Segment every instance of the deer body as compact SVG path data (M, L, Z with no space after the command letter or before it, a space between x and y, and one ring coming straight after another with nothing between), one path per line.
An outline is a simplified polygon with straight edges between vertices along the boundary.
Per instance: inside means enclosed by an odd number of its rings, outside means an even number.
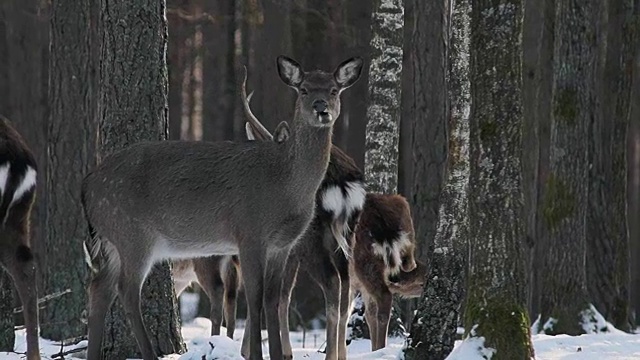
M36 267L30 244L29 230L30 214L35 197L37 168L33 155L18 132L14 129L6 118L0 116L0 264L9 274L14 282L23 306L23 312L27 336L27 360L40 360L38 329L38 297L36 285Z
M198 142L173 141L149 142L135 144L108 157L84 180L82 191L83 204L93 237L87 247L95 273L90 285L89 337L88 360L99 359L105 314L118 293L132 324L133 331L145 360L157 358L142 320L140 308L140 289L152 265L161 260L239 254L243 270L249 314L249 359L262 359L260 326L251 326L252 320L259 324L264 304L269 338L269 352L272 359L282 359L282 346L280 341L277 296L281 287L280 279L291 247L310 223L314 213L315 195L328 166L332 127L340 111L339 92L358 80L363 60L356 58L343 62L333 74L320 71L306 72L294 61L285 57L278 57L278 66L281 79L299 92L290 140L282 145L272 142Z

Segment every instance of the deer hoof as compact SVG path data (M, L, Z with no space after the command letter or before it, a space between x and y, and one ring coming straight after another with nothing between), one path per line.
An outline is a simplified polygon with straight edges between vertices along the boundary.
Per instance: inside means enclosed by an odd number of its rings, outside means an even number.
M293 355L283 355L283 359L286 360L293 360Z

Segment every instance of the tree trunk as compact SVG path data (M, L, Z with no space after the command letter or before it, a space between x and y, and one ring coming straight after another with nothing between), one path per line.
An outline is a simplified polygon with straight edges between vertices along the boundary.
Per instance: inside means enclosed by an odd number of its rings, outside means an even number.
M397 192L399 131L400 119L402 59L403 55L403 0L393 0L387 1L377 0L373 11L372 22L371 57L369 71L369 103L367 113L365 156L365 176L369 192L393 194Z
M86 304L85 284L87 273L82 243L89 234L80 202L80 191L82 180L95 163L96 124L95 115L97 96L94 77L97 70L93 57L98 48L95 28L97 17L95 2L81 0L53 1L52 13L49 94L50 113L47 140L49 157L45 195L46 209L46 241L44 253L40 256L44 261L46 271L40 271L45 283L43 295L68 289L72 292L47 303L41 314L41 336L48 339L61 340L86 334L86 327L82 319Z
M543 16L541 40L537 68L538 82L535 86L535 92L532 96L536 102L532 105L525 105L525 112L532 106L536 108L534 121L537 125L537 137L539 142L537 146L536 183L536 200L529 200L536 205L535 224L535 230L529 229L530 233L534 233L531 264L529 305L532 317L537 317L540 313L540 302L542 289L541 280L541 275L544 265L544 252L549 243L549 235L544 222L544 199L546 192L546 185L549 177L551 116L552 110L551 101L552 85L553 87L554 41L555 7L553 0L545 0L542 4Z
M484 337L484 346L495 350L492 359L530 359L533 355L528 316L526 306L526 278L524 264L526 252L523 248L524 236L523 196L521 173L523 112L521 94L522 10L523 2L518 0L496 2L487 0L473 2L471 25L471 92L469 211L470 263L465 314L465 332L468 339Z
M640 324L640 224L637 220L640 216L640 101L631 101L628 147L629 145L630 155L628 159L629 167L628 181L629 193L628 191L629 212L628 219L630 239L631 267L631 276L632 312L636 318L636 325ZM640 22L636 21L635 33L632 49L636 49L632 54L633 61L631 71L633 76L632 85L632 95L631 99L636 99L640 98ZM635 0L633 15L635 19L640 19L640 1Z
M626 177L627 173L626 153L627 148L626 141L629 118L632 74L628 69L633 65L631 35L633 1L612 1L608 2L608 22L603 25L607 27L606 40L599 43L606 44L603 59L603 72L597 79L600 83L598 87L600 109L593 121L590 133L590 162L589 200L587 214L587 279L589 293L597 310L618 329L629 332L631 328L629 306L629 243L627 221Z
M448 20L450 7L445 0L414 2L415 25L412 37L414 42L413 50L414 82L413 89L414 93L412 133L413 185L411 196L411 202L414 219L420 219L415 222L416 238L422 241L420 257L428 262L432 249L437 226L441 192L445 177L447 156L447 137L446 124L448 120L448 97L445 80L447 69L447 47L449 27Z
M11 352L14 350L15 336L13 307L14 302L13 289L13 280L5 270L0 268L0 352Z
M543 214L550 242L544 251L544 264L542 278L541 317L538 325L540 330L548 334L561 334L578 335L586 332L595 315L590 307L587 295L585 277L585 254L586 220L588 165L587 141L589 121L594 115L594 66L596 58L595 45L596 37L597 1L564 0L556 3L556 9L552 104L550 163L550 173L547 179Z
M165 15L165 1L148 0L135 3L123 3L111 0L101 0L102 22L99 27L105 35L100 56L100 98L98 118L100 122L99 159L116 151L143 140L165 140L168 134L167 83L166 53L167 39L167 25ZM154 267L142 290L143 317L157 355L179 353L184 349L179 328L179 316L170 273L170 265L166 262ZM140 357L140 352L128 324L122 306L118 303L107 315L103 356L107 359L124 359L128 357Z
M450 133L448 141L449 148L447 180L442 193L438 224L433 246L435 250L429 256L429 271L425 290L411 328L409 348L405 353L406 359L425 359L444 360L453 349L456 338L459 315L464 291L464 265L467 252L468 222L469 142L469 119L470 101L469 64L470 2L465 0L454 1L449 34L447 31L447 22L434 23L433 39L449 38L448 64L446 68L448 75L447 89L451 105L451 113L447 120ZM440 1L440 8L426 12L435 14L437 19L446 20L450 13L448 7L452 5L450 1ZM426 67L435 72L443 72L439 75L444 78L445 73L436 66ZM427 82L418 82L416 77L416 88ZM429 91L420 91L424 96L428 96ZM415 34L414 38L420 40L420 34Z

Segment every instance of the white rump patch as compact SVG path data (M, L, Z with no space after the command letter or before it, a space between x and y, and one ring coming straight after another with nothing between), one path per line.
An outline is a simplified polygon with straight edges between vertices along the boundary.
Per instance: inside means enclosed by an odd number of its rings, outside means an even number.
M13 198L11 204L15 203L18 200L28 191L35 187L36 183L36 171L32 167L28 166L26 172L19 185L14 193Z
M389 275L397 275L401 270L401 254L404 249L412 245L411 241L408 236L408 233L404 232L400 232L399 237L392 241L391 245L387 242L381 245L375 241L372 245L372 249L374 254L382 258L385 264L385 274L388 278ZM387 254L388 249L394 261L394 266L390 266Z
M322 197L322 205L323 209L327 211L333 213L334 217L342 211L344 204L344 198L340 187L335 186L331 186L326 189Z
M9 172L11 164L9 163L3 164L5 165L0 166L0 194L2 195L5 193L6 187L8 180Z
M356 211L361 211L363 208L365 202L366 192L362 183L360 182L348 182L346 185L347 192L346 207L347 213L349 217Z
M324 192L322 199L322 206L324 210L333 214L333 217L336 218L344 212L345 212L349 218L355 211L359 211L363 209L366 193L361 182L349 182L345 184L346 192L346 197L339 186L334 186L328 187Z

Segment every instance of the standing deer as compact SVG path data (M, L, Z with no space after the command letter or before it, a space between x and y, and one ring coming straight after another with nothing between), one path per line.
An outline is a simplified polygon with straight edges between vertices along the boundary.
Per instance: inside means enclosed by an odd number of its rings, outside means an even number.
M414 256L415 246L414 229L409 205L404 197L397 195L376 194L368 193L355 233L353 248L354 259L350 262L351 284L353 289L361 291L365 304L365 318L369 329L373 351L386 347L388 328L392 307L393 293L408 298L421 296L426 274L426 268L424 264L416 262Z
M358 81L363 63L361 58L346 59L332 74L319 70L307 72L294 60L280 55L277 60L278 73L283 82L298 91L290 140L282 144L264 141L244 142L203 142L169 141L138 143L109 156L83 181L82 202L92 236L86 245L95 273L89 287L89 329L88 360L100 358L105 315L118 293L131 322L134 334L145 360L155 359L156 355L144 325L140 308L140 289L153 264L164 259L190 258L211 255L239 255L245 285L249 316L249 359L262 359L260 321L264 303L271 359L282 359L282 346L279 332L278 299L283 271L290 249L313 219L316 192L328 168L333 125L340 112L340 93Z
M18 132L11 125L8 119L0 116L0 219L1 223L0 238L0 263L13 279L23 306L23 310L27 339L27 360L40 360L38 328L38 315L36 279L36 267L30 243L30 214L35 197L37 166L33 155Z
M362 173L353 160L336 146L332 146L329 168L316 195L316 216L307 230L293 248L285 270L280 298L280 322L285 358L292 358L292 350L289 336L288 315L291 294L299 268L304 269L321 288L324 294L327 314L327 338L326 359L346 359L346 325L349 313L350 297L350 278L349 263L344 254L335 252L336 244L352 239L354 227L356 236L353 246L352 271L356 276L353 282L373 301L372 309L379 309L383 324L378 326L377 310L369 323L376 327L375 333L385 337L381 347L385 347L390 309L385 323L382 317L388 293L396 293L406 297L420 297L426 272L424 264L416 264L414 258L415 240L409 205L403 197L394 195L365 194ZM280 130L287 127L280 123L272 136L251 112L244 82L241 92L245 114L250 121L246 124L247 137L251 140L266 140L275 139L279 144L287 140L287 133ZM367 273L361 270L374 263ZM377 284L379 288L359 286Z

